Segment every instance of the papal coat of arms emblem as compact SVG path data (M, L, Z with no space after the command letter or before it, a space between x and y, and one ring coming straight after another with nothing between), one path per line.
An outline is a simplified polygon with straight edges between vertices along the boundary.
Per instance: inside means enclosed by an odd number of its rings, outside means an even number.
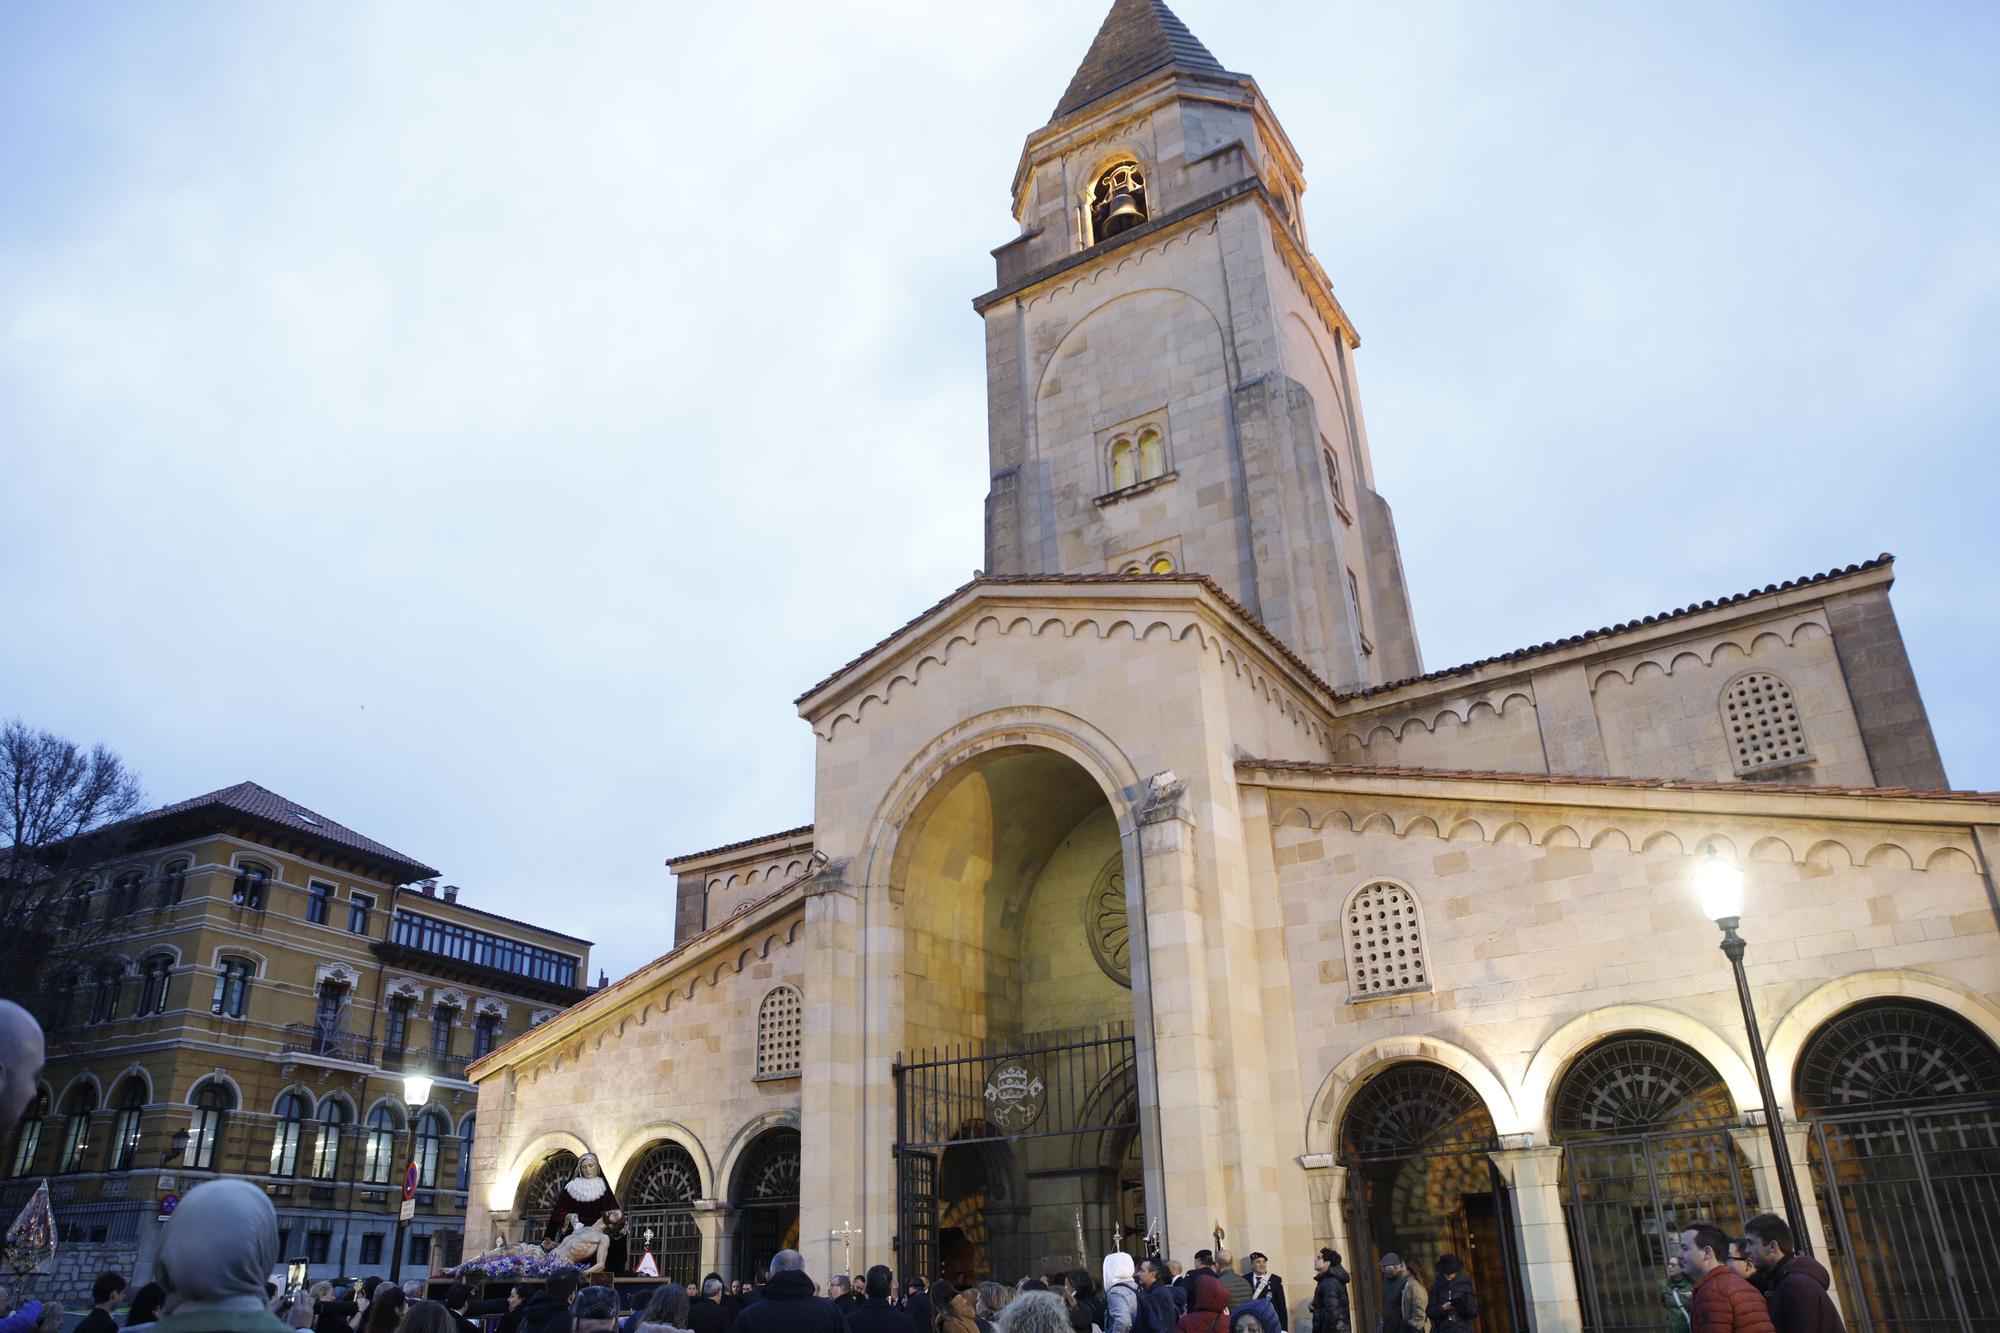
M990 1073L984 1092L989 1123L1003 1132L1018 1133L1033 1125L1040 1117L1045 1107L1046 1087L1033 1064L1018 1059L1010 1059L995 1066Z

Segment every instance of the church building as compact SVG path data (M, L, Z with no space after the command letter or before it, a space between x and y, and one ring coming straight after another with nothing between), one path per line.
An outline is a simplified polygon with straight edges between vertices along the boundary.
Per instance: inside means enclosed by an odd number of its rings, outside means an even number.
M881 1261L930 1277L1015 1275L1128 1249L1264 1251L1302 1302L1320 1246L1335 1246L1356 1275L1357 1327L1373 1327L1376 1257L1393 1249L1428 1283L1444 1252L1467 1260L1493 1332L1656 1326L1665 1259L1686 1223L1793 1210L1853 1326L1967 1327L2000 1269L2000 795L1950 792L1891 604L1889 556L1699 602L1463 665L1425 669L1389 501L1378 492L1358 385L1358 332L1308 243L1302 161L1254 79L1227 70L1160 0L1117 0L1047 123L1029 134L1011 187L1018 234L996 251L996 285L972 303L986 327L990 469L984 570L797 698L817 756L811 824L678 857L673 950L471 1065L479 1096L467 1247L539 1233L557 1188L591 1151L668 1276L751 1276L782 1245L801 1249L815 1278ZM1740 916L1755 1041L1715 919ZM1741 888L1741 908L1703 906L1700 877ZM1787 1146L1799 1208L1788 1210L1774 1138ZM1760 1047L1782 1131L1765 1124Z

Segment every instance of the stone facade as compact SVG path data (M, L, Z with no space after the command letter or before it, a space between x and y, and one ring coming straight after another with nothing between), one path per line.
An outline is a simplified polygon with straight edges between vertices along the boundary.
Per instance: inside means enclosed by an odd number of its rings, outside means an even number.
M1375 492L1354 386L1354 329L1304 247L1298 162L1252 82L1193 62L1157 0L1118 0L1098 44L1172 53L1031 136L1014 188L1022 236L997 252L1000 285L977 302L987 324L993 485L986 509L989 569L797 699L817 742L812 826L678 859L676 949L472 1068L481 1095L474 1224L533 1225L531 1184L560 1154L596 1150L621 1189L647 1152L674 1143L697 1164L684 1265L750 1276L777 1236L748 1223L757 1146L796 1132L798 1183L786 1224L817 1274L892 1257L953 1276L960 1261L1014 1272L1148 1229L1184 1260L1224 1225L1239 1253L1261 1248L1304 1298L1316 1248L1339 1245L1359 1274L1394 1240L1424 1273L1446 1247L1470 1257L1495 1329L1575 1329L1590 1309L1650 1323L1666 1238L1695 1208L1722 1218L1781 1198L1733 975L1691 884L1712 855L1747 871L1748 984L1802 1195L1825 1184L1824 1051L1857 1023L1915 1021L2000 1096L1999 796L1940 792L1945 779L1888 601L1887 557L1424 675L1386 503ZM1642 1159L1675 1133L1711 1192L1620 1196L1595 1163L1618 1126ZM765 997L787 984L803 997L798 1077L757 1074ZM1146 216L1103 231L1091 184L1120 161L1143 167ZM1152 429L1165 438L1153 475L1126 480L1105 451ZM1873 1302L1881 1284L1852 1250L1835 1265L1842 1301ZM1130 1068L1079 1079L1061 1051L1129 1048ZM946 1096L912 1069L959 1068L965 1087ZM1836 1232L1813 1204L1797 1221L1825 1247ZM1121 66L1094 48L1079 85ZM1670 1086L1658 1106L1618 1090Z

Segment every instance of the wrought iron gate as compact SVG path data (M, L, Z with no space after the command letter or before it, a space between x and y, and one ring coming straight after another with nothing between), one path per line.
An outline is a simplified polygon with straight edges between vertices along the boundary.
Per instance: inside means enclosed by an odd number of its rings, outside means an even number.
M1067 1137L1080 1140L1071 1156L1077 1160L1115 1158L1138 1125L1136 1044L1125 1024L1038 1034L1018 1042L972 1042L919 1052L909 1060L899 1058L892 1067L896 1090L897 1260L900 1273L936 1277L941 1259L939 1189L946 1150L959 1146L1008 1144ZM1098 1240L1108 1248L1108 1234Z
M1724 1128L1705 1131L1669 1132L1571 1143L1565 1146L1565 1211L1587 1328L1595 1333L1654 1333L1662 1324L1660 1289L1680 1232L1697 1220L1713 1221L1732 1232L1753 1214L1754 1191L1735 1146Z

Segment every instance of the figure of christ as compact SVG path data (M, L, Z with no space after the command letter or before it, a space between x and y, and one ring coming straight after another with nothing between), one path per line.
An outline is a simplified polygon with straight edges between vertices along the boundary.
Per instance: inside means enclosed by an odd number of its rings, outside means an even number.
M605 1272L611 1239L606 1229L619 1216L615 1210L597 1222L589 1225L579 1224L570 1234L557 1241L544 1244L555 1257L573 1263L586 1265L585 1273Z

